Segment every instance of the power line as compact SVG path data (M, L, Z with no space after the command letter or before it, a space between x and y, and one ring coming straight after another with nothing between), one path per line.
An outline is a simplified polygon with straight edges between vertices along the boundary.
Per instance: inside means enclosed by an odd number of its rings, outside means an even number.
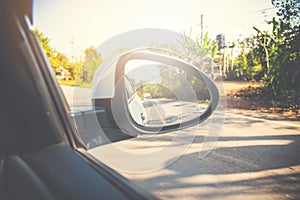
M269 10L274 10L278 8L274 7L268 7L270 8L266 8L254 11L249 12L249 14L260 12L266 11Z
M273 7L275 8L269 7L271 8L266 8L253 11L249 12L243 13L238 14L229 16L223 16L226 18L232 18L244 16L253 15L259 13L263 14L261 13L265 11L271 12L270 11L278 8Z

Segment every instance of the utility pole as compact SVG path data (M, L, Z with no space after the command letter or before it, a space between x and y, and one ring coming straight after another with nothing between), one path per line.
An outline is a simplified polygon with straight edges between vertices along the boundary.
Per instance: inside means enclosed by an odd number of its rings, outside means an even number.
M231 71L233 71L234 61L234 49L235 45L233 44L232 43L231 50Z
M270 67L269 64L269 55L268 50L266 46L267 46L266 34L265 32L263 39L264 39L262 44L261 40L260 42L259 39L260 38L257 38L258 44L264 48L265 52L265 58L266 56L265 60L266 62L267 72L265 73L265 77L267 77L269 74Z
M72 48L72 62L74 62L75 58L74 51L74 47L75 41L73 41L77 38L71 37L70 36L70 41Z
M270 71L269 62L269 57L268 50L266 46L266 41L267 43L266 38L266 34L265 32L264 39L263 48L264 48L266 56L266 60L267 70L267 75L269 75L269 69Z
M201 14L201 25L200 23L201 27L201 37L200 35L201 39L201 46L203 46L203 14Z
M224 54L223 63L223 67L225 78L226 76L227 71L228 73L228 48L226 45L224 48Z

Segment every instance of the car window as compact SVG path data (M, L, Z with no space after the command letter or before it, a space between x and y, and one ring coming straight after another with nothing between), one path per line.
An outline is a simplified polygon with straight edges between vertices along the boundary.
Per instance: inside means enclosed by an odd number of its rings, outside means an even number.
M251 199L255 198L278 199L299 199L300 182L299 178L300 170L299 147L300 69L299 34L300 4L298 0L240 0L221 1L187 0L183 1L109 0L93 0L81 1L53 0L53 1L34 1L34 32L49 59L53 72L62 89L70 107L70 114L78 132L88 151L94 157L132 181L162 199ZM132 66L126 68L126 64L135 59L147 61L145 65L133 62ZM184 122L191 122L192 126Z

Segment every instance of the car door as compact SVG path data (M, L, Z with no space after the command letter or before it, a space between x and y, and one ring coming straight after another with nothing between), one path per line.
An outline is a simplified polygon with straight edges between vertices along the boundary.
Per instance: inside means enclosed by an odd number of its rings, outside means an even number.
M108 167L88 155L68 114L69 109L47 60L30 28L32 12L32 0L5 0L0 2L1 23L0 44L1 51L0 60L1 69L0 78L0 86L2 94L0 100L0 184L0 199L150 199L154 197L142 191Z

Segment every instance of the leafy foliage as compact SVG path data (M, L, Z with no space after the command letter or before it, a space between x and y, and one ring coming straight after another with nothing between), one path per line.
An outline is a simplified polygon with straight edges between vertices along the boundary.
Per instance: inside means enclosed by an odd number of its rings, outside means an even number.
M74 77L76 73L75 63L73 63L68 59L66 55L62 53L57 51L51 47L50 43L50 39L42 33L40 32L37 29L33 31L37 37L50 62L54 70L59 68L63 68L69 72L71 77L68 78L74 79Z
M283 105L288 106L294 110L298 110L300 106L300 26L300 2L296 0L272 0L273 5L278 8L277 17L268 22L268 24L272 25L272 32L262 31L254 27L257 33L256 37L250 38L243 43L251 50L245 52L244 48L236 61L237 66L236 69L240 76L242 71L246 80L257 77L257 73L253 74L254 70L260 70L258 81L261 76L264 83L265 94L268 94L272 100L276 101Z
M300 35L300 3L295 0L272 0L272 4L280 9L277 14L279 17L279 22L274 19L269 23L273 25L273 34L268 36L270 43L269 48L272 54L270 62L271 67L268 75L265 80L265 87L272 91L275 98L289 105L294 109L299 109L300 105Z
M237 41L239 42L235 44L232 46L238 47L241 49L240 53L235 59L233 62L233 68L227 72L226 80L252 81L253 80L259 81L261 80L263 68L260 61L264 59L260 57L264 55L264 54L256 48L255 43L255 38L253 37L249 37L247 38L246 38L242 41Z
M209 92L207 87L202 80L200 80L192 74L182 70L163 67L162 67L160 71L160 73L162 80L162 84L168 88L168 91L164 91L167 97L173 99L179 98L186 101L191 101L196 100L193 98L197 98L199 100L209 100L210 98Z
M204 69L206 65L206 63L209 63L207 67L211 69L211 73L213 73L213 59L216 57L218 49L218 45L216 40L213 40L209 38L208 33L205 34L204 38L200 38L199 36L196 36L195 41L192 37L192 29L190 29L189 32L183 32L182 39L180 42L182 47L184 57L188 58L188 60L192 62L197 66L200 68Z
M38 39L48 58L51 64L54 69L62 68L66 70L70 73L71 79L77 81L70 81L70 83L61 80L60 79L61 83L74 85L87 87L90 84L96 70L102 62L103 60L100 54L96 50L96 48L92 46L85 49L85 56L83 61L80 60L70 61L67 56L63 53L57 51L51 47L50 43L50 39L42 33L37 30L33 30Z
M86 48L84 52L85 54L84 60L80 68L78 73L77 80L80 82L91 82L94 75L97 69L103 61L101 54L97 52L96 48L92 46L87 48Z
M36 29L32 32L34 32L38 39L47 56L48 57L50 62L54 69L60 66L60 63L61 65L59 58L58 60L56 56L56 52L50 45L50 39L42 33Z

